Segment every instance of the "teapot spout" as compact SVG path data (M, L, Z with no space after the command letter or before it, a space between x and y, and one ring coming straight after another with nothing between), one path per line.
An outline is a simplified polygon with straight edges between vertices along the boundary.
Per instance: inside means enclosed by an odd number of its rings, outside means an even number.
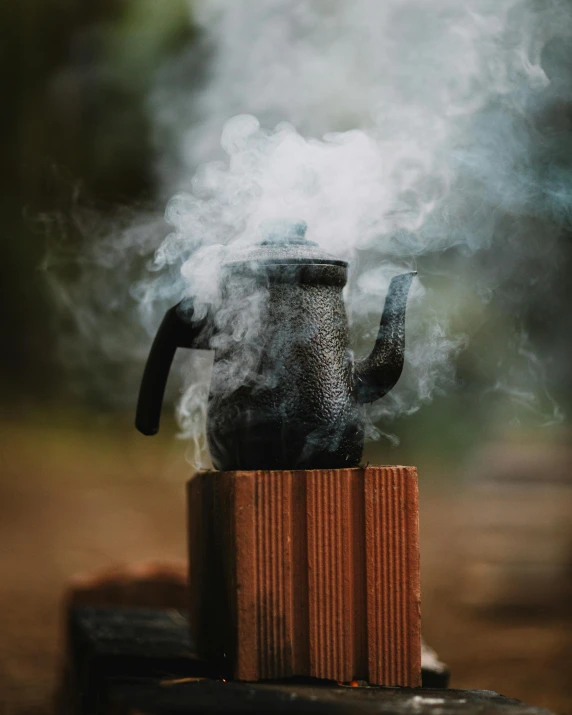
M387 295L376 342L371 354L366 358L357 362L355 368L355 383L359 403L369 403L381 398L391 390L397 382L402 372L404 362L405 340L405 318L406 306L409 290L416 271L394 277L391 281Z

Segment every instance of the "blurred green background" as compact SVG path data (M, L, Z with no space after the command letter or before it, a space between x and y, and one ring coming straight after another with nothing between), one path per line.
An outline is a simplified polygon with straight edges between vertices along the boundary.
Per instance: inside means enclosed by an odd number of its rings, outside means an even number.
M68 408L95 413L118 406L115 397L98 374L129 375L132 381L142 365L121 365L123 356L96 355L90 363L87 346L81 359L67 359L70 347L82 352L76 321L82 319L54 296L54 287L72 285L82 265L77 258L90 242L95 244L107 226L129 220L129 211L144 211L161 216L166 198L158 195L155 173L159 138L150 121L147 103L159 69L198 39L188 1L114 0L26 2L2 3L5 110L3 114L4 180L1 194L4 248L0 279L4 341L0 357L1 403L9 415L54 410L64 417ZM459 287L468 263L456 254L424 257L419 265L427 285L435 284L444 302L459 301L456 329L469 335L468 347L459 355L457 388L388 430L400 434L404 456L417 447L428 448L442 458L462 456L471 445L512 425L536 426L551 420L553 405L545 393L551 395L564 415L572 403L572 371L569 366L572 330L570 272L572 254L570 236L555 228L561 239L548 247L550 279L543 278L544 266L526 265L526 255L518 257L523 269L510 277L485 308L456 293L455 284L443 280L445 265ZM515 384L536 393L537 403L526 405L494 386L496 375L516 377ZM544 135L559 123L570 122L568 105L554 107ZM197 42L196 81L208 70L209 55ZM475 266L505 260L498 252L474 256ZM516 344L526 334L531 342ZM523 308L515 315L514 304Z
M2 346L0 353L0 417L2 424L0 486L3 590L0 620L4 627L0 696L17 711L47 712L61 657L60 607L62 594L73 574L119 561L184 556L184 508L181 487L191 471L172 422L154 442L139 436L132 427L133 403L108 394L93 371L135 384L141 367L97 355L94 360L66 361L64 351L78 349L80 339L72 313L61 309L51 276L73 284L78 267L75 257L92 233L95 241L107 222L121 222L133 208L160 216L165 205L155 182L156 139L146 106L158 69L199 38L188 2L179 0L5 0L0 5L3 107L0 114L3 165L0 204L3 232L0 283ZM418 464L421 472L425 634L452 668L454 686L492 688L564 711L572 707L570 611L560 606L572 570L570 534L560 525L549 557L556 565L543 593L530 610L506 593L527 591L505 576L520 558L533 582L538 580L537 561L527 562L499 525L503 545L484 555L473 550L482 533L467 531L471 509L494 498L496 483L524 474L537 492L524 491L526 504L538 498L539 488L549 504L541 515L510 523L515 540L528 544L525 522L534 527L536 544L555 518L556 503L570 508L570 434L568 417L551 426L542 426L554 412L552 398L565 416L572 405L572 252L569 234L559 233L550 281L528 297L530 268L523 265L523 282L514 276L483 312L468 303L457 317L471 341L459 356L457 387L388 429L402 440L396 448L385 441L366 447L370 461ZM490 390L497 369L534 381L540 398L534 409L505 392ZM477 481L485 470L492 495L472 495L471 472ZM571 108L563 103L547 120L572 125ZM197 49L196 82L208 68L208 53ZM492 563L511 566L498 577L478 576ZM463 587L465 565L477 563L471 587ZM524 294L520 315L511 313L513 293ZM501 444L499 460L488 461L488 444ZM454 289L441 282L444 300L456 300ZM459 256L442 257L454 271ZM520 333L531 336L527 344L515 344ZM478 596L465 604L467 589ZM424 264L431 282L431 257Z
M5 232L1 284L5 341L1 359L2 403L12 411L25 408L57 407L72 397L66 387L67 376L56 348L59 332L71 329L57 309L45 270L75 254L84 238L75 213L114 217L124 206L151 205L155 199L152 138L145 111L146 98L158 65L193 35L187 4L183 2L103 2L8 2L2 4L4 71L3 151L5 171L1 197Z

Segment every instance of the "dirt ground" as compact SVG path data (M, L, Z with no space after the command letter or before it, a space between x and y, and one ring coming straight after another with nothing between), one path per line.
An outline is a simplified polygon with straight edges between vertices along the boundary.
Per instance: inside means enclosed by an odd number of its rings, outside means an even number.
M80 572L121 562L185 557L185 517L183 485L191 470L185 462L183 444L163 438L151 442L136 435L111 438L102 433L90 435L72 428L56 430L48 426L22 427L6 425L0 447L0 600L0 714L52 713L51 703L62 655L62 597L69 579ZM460 494L449 489L422 488L421 506L423 625L425 639L451 668L454 687L491 689L561 713L572 713L572 622L566 610L496 616L480 614L462 604L459 598L461 553L458 542L458 510Z

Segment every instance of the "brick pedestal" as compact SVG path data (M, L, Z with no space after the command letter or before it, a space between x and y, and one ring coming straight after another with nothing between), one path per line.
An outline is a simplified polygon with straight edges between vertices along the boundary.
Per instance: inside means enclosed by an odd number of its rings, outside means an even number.
M417 472L413 467L369 467L334 470L222 472L200 472L188 483L188 511L191 603L190 608L191 629L196 639L198 655L216 666L224 676L240 680L274 679L295 676L308 676L346 682L359 679L380 685L420 686L421 658Z

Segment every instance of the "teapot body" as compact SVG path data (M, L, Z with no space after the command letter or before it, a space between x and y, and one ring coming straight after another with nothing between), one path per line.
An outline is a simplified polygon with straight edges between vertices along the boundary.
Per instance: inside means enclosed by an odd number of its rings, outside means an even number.
M215 354L207 409L207 438L214 466L219 470L328 469L355 467L361 460L364 438L364 404L382 398L396 383L403 369L405 338L405 307L414 272L398 275L391 280L375 344L369 356L355 363L349 345L348 324L342 293L347 277L347 263L327 254L305 238L306 223L277 222L268 232L264 241L231 251L209 298L200 309L195 299L188 298L167 311L153 342L142 379L137 408L136 426L146 436L158 432L164 391L174 354L179 347L213 350Z
M357 466L361 459L364 437L363 408L358 401L354 384L353 354L349 348L348 324L342 293L346 278L346 267L333 265L316 267L290 265L266 274L265 284L253 290L247 279L243 292L231 281L227 286L225 320L213 327L210 346L215 352L207 416L207 439L214 466L221 470L341 468ZM243 295L258 295L258 304L254 310L251 299L249 321L256 320L256 326L251 326L247 341L233 339L232 331L244 316Z

